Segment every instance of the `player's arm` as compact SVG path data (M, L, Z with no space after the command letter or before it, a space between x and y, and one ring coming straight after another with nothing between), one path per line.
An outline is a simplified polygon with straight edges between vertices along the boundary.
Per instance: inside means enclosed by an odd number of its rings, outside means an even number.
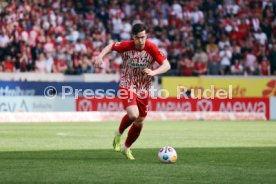
M146 75L153 76L165 73L166 72L169 70L170 70L171 67L169 62L166 58L162 63L157 69L153 70L152 70L148 68L144 69L144 72L148 74Z
M152 76L153 76L165 73L166 72L171 68L170 64L166 57L155 44L151 44L149 51L149 52L155 61L160 65L157 69L153 70L152 70L148 68L144 69L144 71L147 75Z
M95 59L94 63L96 67L99 67L103 62L103 58L112 51L112 49L113 43L112 43L108 45L107 45Z

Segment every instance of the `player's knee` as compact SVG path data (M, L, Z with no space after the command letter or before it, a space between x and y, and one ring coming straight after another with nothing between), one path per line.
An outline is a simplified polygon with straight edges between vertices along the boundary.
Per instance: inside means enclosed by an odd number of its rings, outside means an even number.
M142 127L143 126L143 122L134 122L134 124L138 127Z
M134 122L135 125L138 126L143 126L143 122L145 118L143 117L138 117Z
M139 117L136 119L136 123L137 122L142 124L145 118L146 117Z
M139 114L137 113L132 113L128 114L129 118L131 121L135 121L139 116Z

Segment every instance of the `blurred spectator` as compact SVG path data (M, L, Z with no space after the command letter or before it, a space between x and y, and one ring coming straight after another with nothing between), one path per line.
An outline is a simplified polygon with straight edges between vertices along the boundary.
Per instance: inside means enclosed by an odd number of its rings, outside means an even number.
M114 61L114 65L115 73L119 73L118 74L120 73L120 69L122 69L120 67L122 63L123 62L121 57L120 56L116 56L118 57L115 57Z
M211 36L208 40L209 42L206 46L206 50L209 56L210 55L215 55L217 54L219 50L218 46L215 42L215 38Z
M6 56L6 57L3 63L3 71L6 72L14 72L14 68L15 70L14 65L15 63L10 56Z
M120 32L120 38L123 40L127 40L131 39L131 28L132 28L130 23L129 20L124 18L122 24L122 26Z
M265 56L259 65L260 74L263 76L269 76L271 74L270 71L270 64L266 57Z
M10 38L8 36L6 32L6 30L4 27L1 32L0 30L0 48L6 48L10 42Z
M243 75L244 73L244 68L240 60L236 59L235 61L234 59L235 64L231 66L231 74L236 75Z
M258 73L258 67L257 60L256 56L253 53L253 52L251 48L248 52L247 54L246 52L245 59L245 69L247 74L250 75L257 75Z
M52 53L47 53L45 59L45 71L46 73L50 73L53 72L53 62L54 64L53 58L51 54Z
M220 57L220 67L221 65L220 73L223 75L229 74L230 72L230 68L232 55L232 51L230 49L228 45L224 45L224 50L220 51L219 55Z
M264 32L268 39L269 41L271 39L272 31L272 27L269 22L269 19L265 18L262 23L261 26L261 30Z
M68 67L66 62L66 58L64 54L59 52L54 61L53 68L53 73L65 73Z
M81 69L82 73L89 73L87 72L91 71L91 65L92 65L87 55L83 55L83 57L81 59Z
M119 15L115 15L112 19L112 39L115 40L119 41L120 39L120 34L123 27L123 23L121 17L120 19Z
M261 63L265 58L267 60L268 59L268 55L269 55L266 49L266 48L265 44L263 44L259 46L258 51L256 54L258 63Z
M46 61L45 57L43 53L42 52L39 56L38 60L35 62L35 71L39 73L46 73Z
M229 40L225 34L222 34L220 39L218 43L219 48L220 50L224 50L225 46L226 46L230 47L230 43Z
M199 59L195 61L194 68L194 74L195 76L206 75L207 73L207 66L205 62L200 58L197 58Z
M241 53L241 49L239 45L238 45L236 41L233 41L232 48L232 54L231 61L231 65L235 65L237 62L240 63L241 63L241 62L243 59L243 57Z
M193 60L189 59L188 56L184 56L183 61L182 59L179 63L180 73L182 76L192 76L193 74L194 64Z
M196 61L200 60L205 63L207 63L208 59L208 58L207 54L203 51L201 47L198 47L198 48L194 55L193 60Z
M208 69L208 74L211 75L219 75L220 73L221 66L220 65L220 58L218 54L214 54L209 56L208 67L207 65Z
M271 73L272 75L276 75L276 41L275 43L274 41L272 50L269 56L270 65L271 69Z
M262 29L258 29L256 33L254 35L255 38L259 44L264 45L266 44L268 39L265 33L260 30Z

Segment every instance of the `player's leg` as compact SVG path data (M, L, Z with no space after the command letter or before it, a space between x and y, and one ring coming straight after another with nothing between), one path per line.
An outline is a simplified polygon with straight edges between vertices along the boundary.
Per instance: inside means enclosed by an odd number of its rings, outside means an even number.
M118 129L119 130L115 131L115 134L113 142L113 147L115 151L120 151L121 149L121 136L124 132L133 122L139 115L139 111L136 102L136 98L135 94L132 93L126 89L122 88L120 90L120 97L122 101L124 107L127 113L122 119Z
M125 129L126 129L137 119L139 115L139 111L137 105L135 104L136 105L131 105L126 108L126 110L127 114L123 117L118 130L118 134L121 135L124 133Z
M145 118L146 117L138 117L133 123L130 129L129 130L127 138L125 142L125 147L127 148L131 147L131 146L138 138L140 134L143 127L143 122Z
M147 114L147 105L148 99L146 99L142 100L137 98L137 105L139 112L139 117L135 119L135 120L132 124L131 128L129 130L128 135L125 142L124 146L122 149L122 150L128 159L133 160L134 160L134 158L130 150L131 145L137 140L140 135L141 131L143 127L143 121L144 121Z
M133 123L131 127L128 132L128 136L127 137L124 145L121 150L124 155L130 160L134 160L135 159L130 149L131 145L136 141L139 136L143 126L143 122L145 118L146 117L138 117Z
M113 146L115 151L120 151L121 149L121 135L123 134L124 130L128 128L137 118L139 115L139 111L137 105L131 105L126 108L127 114L123 117L119 127L117 132L116 130L113 142Z
M133 122L131 127L128 133L127 139L126 139L125 143L125 147L127 148L131 147L132 144L136 141L140 134L143 127L143 122L145 118L147 115L147 111L148 99L141 99L137 98L136 100L137 106L136 106L139 111L139 117L136 118L134 122ZM136 115L138 115L137 113Z
M120 98L127 113L122 119L120 125L118 129L118 134L121 135L122 135L126 128L128 128L137 117L138 117L139 113L139 112L136 101L136 94L129 90L130 89L120 88L120 90L119 94L120 94L119 98Z

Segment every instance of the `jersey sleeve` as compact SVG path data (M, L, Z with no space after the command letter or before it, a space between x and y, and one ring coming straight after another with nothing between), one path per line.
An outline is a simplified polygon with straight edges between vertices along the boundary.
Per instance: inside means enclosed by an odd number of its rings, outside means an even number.
M167 58L166 57L160 50L156 45L152 45L151 50L151 54L154 59L158 64L162 64Z
M112 51L118 51L116 52L121 53L127 50L127 48L129 48L130 43L126 41L122 42L114 42L112 46Z

